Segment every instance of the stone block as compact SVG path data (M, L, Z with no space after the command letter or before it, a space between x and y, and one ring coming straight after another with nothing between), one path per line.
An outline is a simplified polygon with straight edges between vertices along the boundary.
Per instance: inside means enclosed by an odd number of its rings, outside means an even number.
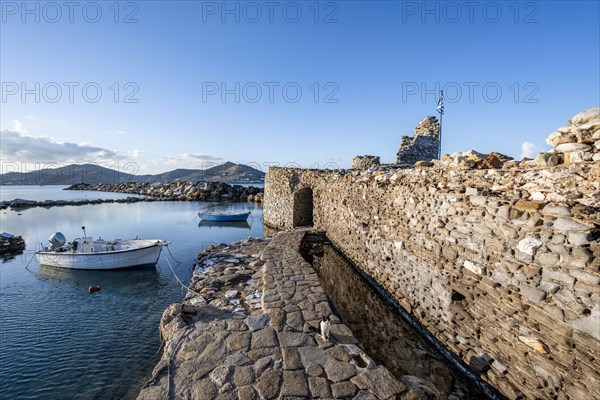
M558 231L573 232L590 232L591 228L572 219L567 217L561 217L554 221L553 226L554 230Z
M310 394L307 380L304 375L303 371L283 371L283 380L280 395L283 396L287 396L308 397Z
M331 398L331 392L329 384L326 378L314 377L309 377L308 380L310 392L313 398Z
M538 304L542 302L546 297L546 292L543 291L525 284L521 284L519 287L521 295L533 303Z
M352 163L352 169L367 169L372 167L376 167L380 165L380 157L376 156L364 155L366 156L357 156L353 158Z
M352 364L329 359L324 366L324 369L328 379L334 383L343 381L352 378L356 374L356 370L354 365Z
M389 399L407 390L406 385L399 381L384 367L380 366L364 371L350 380L361 390L367 390L375 395L378 399Z
M472 272L479 275L485 275L486 273L486 268L482 265L478 263L472 262L468 260L464 260L463 267Z
M552 280L566 284L572 286L575 282L575 278L567 274L563 273L558 270L553 270L548 268L544 268L542 272L542 277L547 280Z
M335 383L331 385L331 389L333 394L333 398L337 399L353 397L358 391L356 385L348 381L343 382Z

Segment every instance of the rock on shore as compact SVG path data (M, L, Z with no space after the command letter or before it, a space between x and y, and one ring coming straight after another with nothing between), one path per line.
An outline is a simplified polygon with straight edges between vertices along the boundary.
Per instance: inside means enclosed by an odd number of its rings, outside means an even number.
M176 181L167 183L137 183L133 182L127 183L98 184L82 183L72 185L65 190L84 190L125 193L143 195L162 200L203 201L249 201L262 202L263 194L263 189L251 186L247 187L239 185L232 185L222 182L188 182Z
M17 253L25 249L25 244L24 239L20 236L16 236L4 232L0 234L0 254L2 255L14 253Z

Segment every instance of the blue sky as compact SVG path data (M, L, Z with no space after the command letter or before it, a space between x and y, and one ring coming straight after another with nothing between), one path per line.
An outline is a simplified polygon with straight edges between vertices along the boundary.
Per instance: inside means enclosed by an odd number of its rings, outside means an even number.
M61 2L28 2L1 1L0 52L2 163L38 163L95 162L118 166L134 162L140 173L155 173L181 167L196 168L226 161L249 163L265 170L268 164L348 167L354 154L378 154L384 162L393 162L402 135L411 135L418 121L426 115L436 115L437 89L447 88L443 132L443 151L498 151L520 159L524 146L529 154L547 149L544 138L578 112L600 104L600 13L598 1L474 2L471 9L463 2L362 1L232 2L172 1L107 2L74 2L71 10Z

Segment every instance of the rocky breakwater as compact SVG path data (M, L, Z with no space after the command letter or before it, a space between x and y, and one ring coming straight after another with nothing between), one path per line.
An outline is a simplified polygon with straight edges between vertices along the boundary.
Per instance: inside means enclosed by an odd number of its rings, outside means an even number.
M22 252L25 248L25 243L24 239L20 236L16 236L6 232L2 232L0 235L0 257L8 256Z
M10 208L16 210L22 210L37 207L43 207L47 208L57 206L71 206L90 205L106 203L132 203L142 201L153 201L155 199L139 197L127 197L120 199L90 199L68 200L39 200L41 201L22 199L18 198L13 200L5 201L0 202L0 209L5 209Z
M280 232L270 241L248 239L242 242L210 248L200 255L187 295L182 304L173 304L163 313L160 328L165 343L163 356L153 372L152 377L140 392L138 400L162 398L195 399L289 399L312 398L369 399L419 399L424 394L422 381L414 379L399 382L384 366L378 366L358 345L350 329L336 317L332 316L331 339L327 342L310 328L316 327L323 315L333 315L328 300L311 265L301 257L299 250L305 231Z
M232 185L222 182L186 182L176 181L165 183L137 183L133 182L125 183L99 184L81 183L72 185L65 190L86 190L135 194L144 195L157 200L174 201L237 201L262 202L263 194L263 189L251 186L247 187L239 185Z

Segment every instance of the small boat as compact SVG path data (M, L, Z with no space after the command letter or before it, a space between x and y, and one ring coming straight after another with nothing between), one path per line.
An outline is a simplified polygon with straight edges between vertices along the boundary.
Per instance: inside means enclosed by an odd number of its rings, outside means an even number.
M251 212L239 213L234 213L212 212L199 212L198 215L199 218L204 221L226 222L237 221L246 221Z
M63 233L57 232L49 238L50 245L35 253L36 257L41 265L47 265L61 268L91 270L110 270L127 268L144 265L155 266L161 253L163 246L167 246L169 242L158 240L126 239L128 240L116 239L111 241L101 240L95 240L85 234L85 227L82 227L84 234L83 238L78 238L67 244Z

